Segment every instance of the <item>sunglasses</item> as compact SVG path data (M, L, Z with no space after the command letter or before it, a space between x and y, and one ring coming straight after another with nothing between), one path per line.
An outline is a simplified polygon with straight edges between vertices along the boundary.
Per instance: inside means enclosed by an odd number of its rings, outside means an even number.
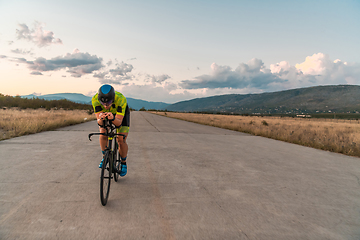
M103 105L107 105L107 106L112 104L113 100L111 100L107 102L100 101L101 104Z

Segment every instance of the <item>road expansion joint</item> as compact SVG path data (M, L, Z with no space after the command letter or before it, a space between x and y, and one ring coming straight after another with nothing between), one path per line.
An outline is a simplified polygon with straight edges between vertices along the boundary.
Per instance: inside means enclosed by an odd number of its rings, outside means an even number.
M145 120L159 132L161 131L155 126L146 118L142 115L141 115Z

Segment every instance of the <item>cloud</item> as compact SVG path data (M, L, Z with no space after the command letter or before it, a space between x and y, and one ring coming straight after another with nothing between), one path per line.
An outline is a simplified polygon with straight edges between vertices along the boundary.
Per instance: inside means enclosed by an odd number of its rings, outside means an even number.
M126 79L122 78L115 78L107 77L105 78L99 78L99 82L102 84L107 84L122 85L127 85L127 83L123 83L123 80L128 80L125 78Z
M0 59L2 58L6 58L8 57L4 55L0 55Z
M27 63L27 60L24 58L15 58L15 60L16 60L20 63Z
M17 49L12 50L10 51L17 54L21 54L26 55L28 54L33 55L31 52L31 50L29 50L29 51L17 48Z
M148 75L147 73L146 77L150 79L152 83L157 83L161 84L168 79L172 78L169 75L165 74L156 76L154 75Z
M94 91L89 91L89 92L84 95L86 96L88 96L92 97L99 91L92 90Z
M115 77L118 76L125 76L133 70L133 66L130 64L126 64L128 63L121 62L116 64L116 68L114 69L110 69L110 71L111 75Z
M335 61L330 59L328 55L322 53L318 53L307 57L304 62L291 66L286 60L275 64L271 64L270 68L266 68L263 62L259 59L254 58L247 63L242 63L234 70L229 66L220 66L215 63L211 65L212 72L209 74L198 76L191 80L184 80L179 84L182 88L187 89L251 89L261 91L274 91L294 88L297 87L306 87L319 85L340 84L360 84L360 64L350 64L337 59Z
M40 72L32 71L34 72L29 73L32 75L44 75Z
M258 59L252 59L246 64L242 63L234 70L229 66L220 66L215 63L211 64L211 74L207 75L202 75L197 77L193 80L185 80L180 83L180 86L186 89L193 89L208 88L212 89L219 88L233 88L238 89L251 87L263 89L267 89L269 85L274 82L282 82L285 81L272 74L269 70L265 69L265 67L262 61Z
M93 76L93 77L98 78L100 83L103 84L118 84L116 85L125 84L122 82L126 80L130 80L134 79L134 75L131 73L134 68L133 65L125 63L126 62L122 62L120 63L116 63L116 67L111 69L105 70L101 72L96 72Z
M69 68L68 72L72 73L71 76L76 77L80 77L83 75L92 73L94 71L101 69L103 66L101 62L97 62L97 63L82 64L82 65L75 67Z
M130 84L122 87L121 91L126 97L130 97L138 99L141 99L149 101L161 102L172 103L184 100L185 99L191 99L200 96L187 91L186 90L178 93L170 93L178 87L172 83L165 83L165 86L158 86L152 82L151 84L141 85Z
M78 51L73 51L75 52L71 54L69 53L64 56L60 56L50 59L46 59L42 57L37 58L33 61L28 61L24 58L17 58L18 62L27 64L29 69L35 72L39 72L54 71L58 70L67 69L67 72L70 72L72 77L80 77L85 74L89 74L104 67L102 64L102 58L99 58L95 55L91 55L88 53L82 53Z
M272 73L283 79L288 79L284 87L286 88L303 87L319 85L344 84L360 84L360 64L344 62L338 59L334 60L330 59L329 55L321 53L318 53L311 56L306 57L304 62L292 66L287 62L281 62L274 65L270 65L270 69Z
M19 28L20 29L16 29L16 33L17 39L21 40L22 39L32 42L39 47L43 47L48 46L54 44L62 44L62 40L54 37L54 33L52 31L48 31L44 30L43 29L44 24L37 22L35 22L34 27L34 29L30 29L26 24L18 24Z
M108 71L104 72L102 72L94 74L93 77L101 79L107 78L106 77L108 73Z
M310 56L306 57L305 61L303 63L297 64L295 65L296 69L300 70L302 73L312 75L321 75L325 74L325 72L333 67L333 61L331 61L329 56L325 54L321 53L320 53Z

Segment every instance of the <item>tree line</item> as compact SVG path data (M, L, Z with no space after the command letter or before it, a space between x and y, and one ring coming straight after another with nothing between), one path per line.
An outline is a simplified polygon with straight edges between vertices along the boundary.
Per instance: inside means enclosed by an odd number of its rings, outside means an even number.
M7 95L4 95L0 93L0 107L3 108L11 108L16 107L21 109L25 109L29 108L32 109L45 108L46 110L55 109L59 109L61 108L67 110L73 110L77 109L82 110L86 110L93 111L92 105L88 104L76 103L65 99L57 100L48 100L36 98L23 98L19 96L15 96L15 97Z

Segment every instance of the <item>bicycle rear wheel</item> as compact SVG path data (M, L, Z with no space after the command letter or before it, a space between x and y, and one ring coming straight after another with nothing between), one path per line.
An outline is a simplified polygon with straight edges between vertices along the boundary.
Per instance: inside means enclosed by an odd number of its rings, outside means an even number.
M105 155L104 156L104 160L101 171L100 184L100 196L102 205L104 206L108 203L107 202L109 195L110 189L111 177L112 167L110 163L111 163L111 159L110 158L111 156L109 151L106 151Z

